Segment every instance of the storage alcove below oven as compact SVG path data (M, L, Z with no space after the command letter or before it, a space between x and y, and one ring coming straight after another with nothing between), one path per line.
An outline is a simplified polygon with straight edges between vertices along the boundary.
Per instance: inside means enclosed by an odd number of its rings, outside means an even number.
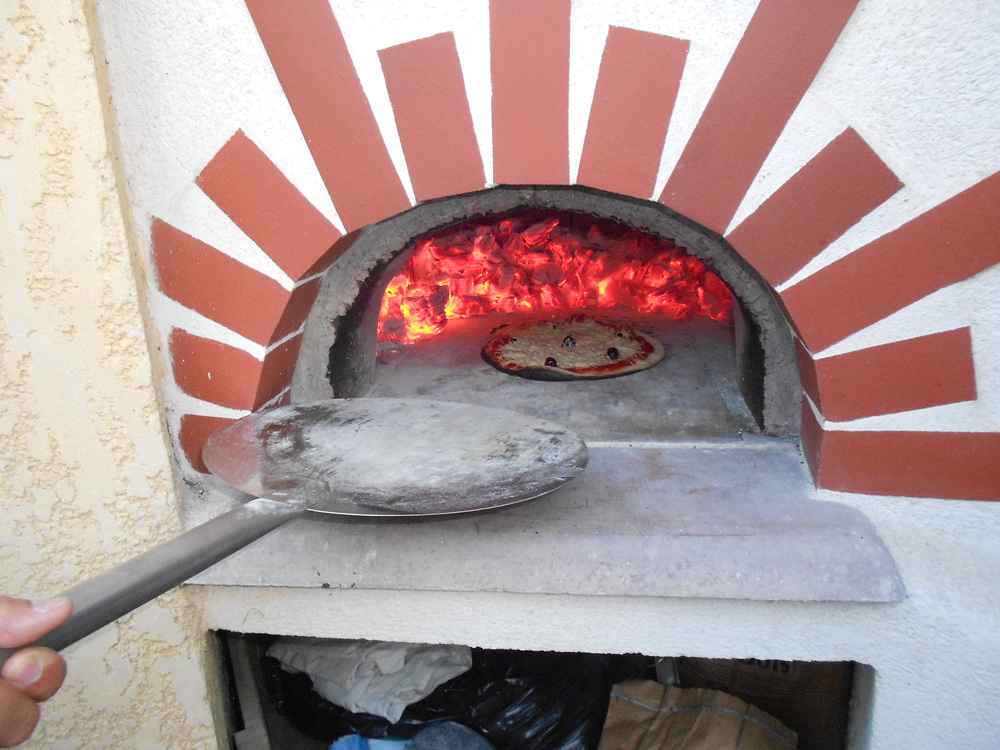
M740 721L749 721L775 746L796 746L798 750L844 750L851 736L861 736L866 729L874 670L868 665L848 661L832 662L707 658L445 647L448 652L466 654L471 666L432 689L421 690L422 700L406 699L408 706L396 722L358 709L353 712L324 696L314 680L334 677L346 683L351 664L327 674L320 660L297 664L306 671L284 666L271 649L276 644L293 649L304 641L269 635L216 631L213 640L220 672L220 697L225 709L225 736L237 750L325 750L333 742L351 734L374 740L403 742L437 722L454 722L488 740L499 750L596 749L603 732L614 687L631 681L654 682L674 689L718 691L738 700L718 699L705 692L689 697L688 714L716 700L724 706L699 713L699 738L713 727L720 743ZM411 695L423 678L406 679L407 663L395 663L384 682L378 683L378 671L371 663L358 663L359 687L366 676L382 687L355 690L349 694L363 706L385 705L393 691ZM305 646L319 651L332 646L338 655L370 649L427 651L421 645L308 639ZM755 747L750 730L745 738L719 748ZM746 710L743 719L730 715L738 705ZM414 660L410 669L421 669L427 661ZM651 696L662 689L648 687Z

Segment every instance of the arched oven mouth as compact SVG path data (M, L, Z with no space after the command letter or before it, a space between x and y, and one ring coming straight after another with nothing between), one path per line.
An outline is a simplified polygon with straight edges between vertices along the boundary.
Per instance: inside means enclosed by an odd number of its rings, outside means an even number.
M326 277L306 327L292 392L293 401L327 397L416 396L460 401L493 402L563 420L591 440L726 440L754 433L790 439L798 435L801 393L791 332L764 280L719 236L657 204L583 188L503 187L430 202L344 239L349 246ZM731 291L732 305L714 319L703 310L681 311L646 304L644 310L615 302L559 300L535 309L498 303L478 316L451 318L439 333L411 343L400 343L397 319L394 341L379 318L388 285L412 260L416 245L451 234L498 236L502 242L513 221L517 230L556 226L561 245L546 264L574 262L573 272L579 275L581 255L613 255L633 234L672 248ZM663 343L667 352L662 362L648 370L609 380L526 383L506 376L482 361L482 347L498 329L543 318L562 319L575 314L635 329ZM567 261L563 249L567 235L585 249ZM664 283L650 285L661 295Z

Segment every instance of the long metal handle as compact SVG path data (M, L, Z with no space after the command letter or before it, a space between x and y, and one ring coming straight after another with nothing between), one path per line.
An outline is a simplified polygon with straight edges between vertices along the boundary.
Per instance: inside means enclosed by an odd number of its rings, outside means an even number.
M104 573L70 588L62 594L74 601L74 612L63 625L29 645L61 650L151 600L282 525L305 513L305 509L274 500L258 498L198 526L163 544ZM0 667L18 649L0 649Z

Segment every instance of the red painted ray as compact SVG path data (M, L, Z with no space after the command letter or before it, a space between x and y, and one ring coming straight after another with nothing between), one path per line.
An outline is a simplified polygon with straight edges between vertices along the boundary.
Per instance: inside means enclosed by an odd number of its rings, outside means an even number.
M291 334L303 324L319 290L319 280L313 280L288 291L275 281L161 220L155 218L151 229L153 258L161 291L186 307L263 346L268 346Z
M195 180L203 191L294 281L323 270L336 259L332 247L341 234L299 191L261 150L242 131L238 131L216 154Z
M262 361L242 350L192 334L182 329L174 329L170 334L169 347L175 380L182 391L198 399L233 409L254 410L263 406L289 387L302 339L301 335L291 338L267 353Z
M847 421L872 416L925 408L976 399L977 391L970 330L966 327L890 343L840 355L813 360L803 348L799 347L799 361L804 388L828 421Z
M857 5L857 0L762 0L749 24L659 200L667 206L717 232L724 233L767 156Z
M980 432L911 432L823 431L817 423L808 407L803 418L803 451L820 488L847 492L880 495L976 500L1000 500L1000 463L995 459L1000 453L1000 433Z
M898 228L781 292L781 300L807 347L814 352L819 352L858 331L940 289L973 276L1000 261L1000 173L997 173Z
M584 143L577 181L581 184L646 199L652 196L665 139L690 42L657 34L611 26L604 51Z
M476 139L454 36L449 32L382 50L379 54L415 197L419 201L483 189L485 182L483 164Z
M903 184L854 130L848 129L832 141L726 237L736 250L754 266L772 286L776 287L787 280L821 252L833 241L900 189Z
M570 0L491 0L490 5L490 28L494 179L496 184L567 184L569 177L568 143Z
M341 219L349 232L407 209L410 204L386 148L332 9L326 0L300 0L292 4L279 0L246 0L247 6L279 80Z

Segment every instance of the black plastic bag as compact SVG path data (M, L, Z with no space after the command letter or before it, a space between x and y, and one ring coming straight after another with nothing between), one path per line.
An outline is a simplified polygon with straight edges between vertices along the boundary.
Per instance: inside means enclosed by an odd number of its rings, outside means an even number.
M286 673L271 659L270 669L279 671L280 711L302 731L312 736L331 741L353 733L369 738L409 739L431 723L449 720L477 730L498 750L597 750L606 714L611 687L616 678L612 657L600 655L486 650L473 649L473 668L436 689L431 695L407 708L398 723L391 723L382 717L353 713L325 701L313 691L308 677Z

